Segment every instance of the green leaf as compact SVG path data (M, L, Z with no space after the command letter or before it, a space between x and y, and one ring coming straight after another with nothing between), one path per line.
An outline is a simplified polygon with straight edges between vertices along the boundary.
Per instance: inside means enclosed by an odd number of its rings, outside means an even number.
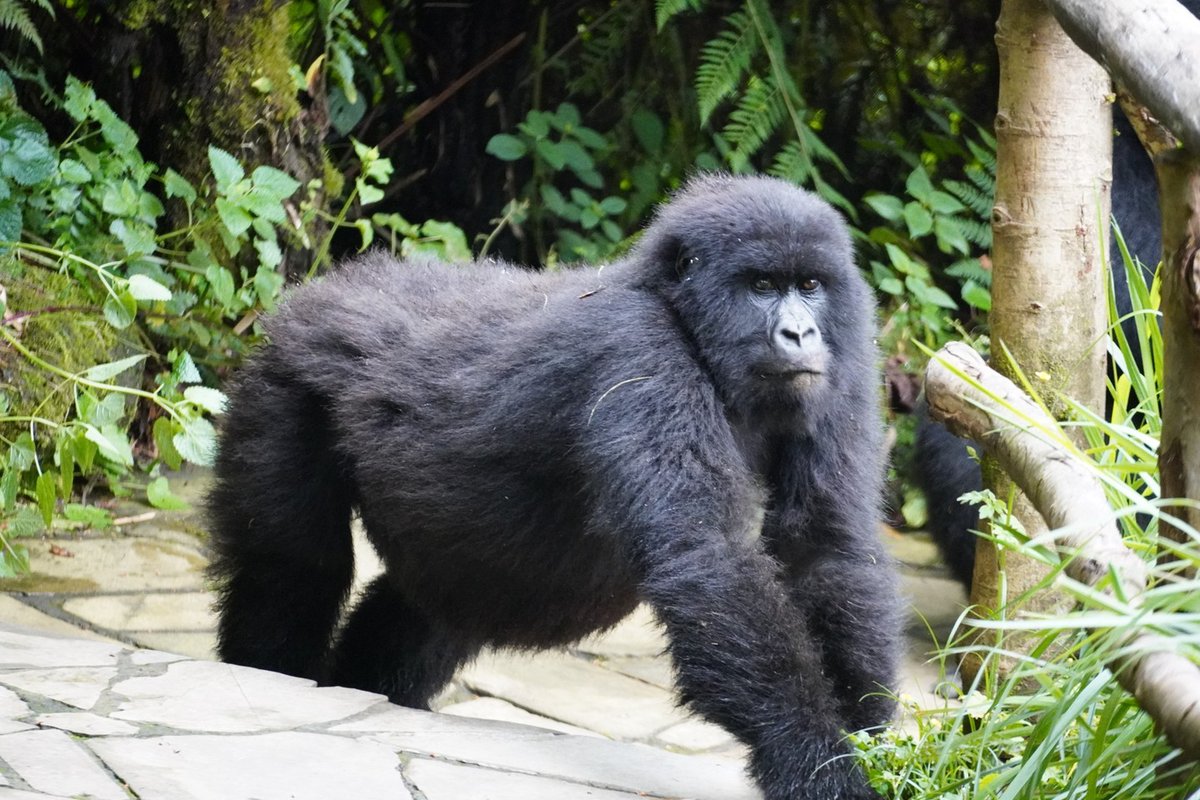
M64 516L67 520L83 524L90 528L101 530L111 527L113 522L112 514L107 510L102 508L75 503L69 503L64 506Z
M15 505L15 501L20 483L21 472L14 468L9 468L4 470L2 477L0 477L0 499L2 502L4 512L11 512Z
M236 158L227 152L210 145L208 149L209 159L218 192L224 194L234 184L241 180L244 176L244 170Z
M620 241L622 237L622 232L619 226L611 220L605 218L601 223L600 227L607 238L614 243Z
M962 287L962 297L970 306L986 312L991 310L991 293L985 288L973 280L967 280Z
M24 431L10 444L7 461L8 466L18 471L23 471L31 467L35 460L35 446L32 436L28 431Z
M164 177L164 190L168 198L180 198L189 206L193 204L197 198L197 193L189 181L173 169L167 168Z
M904 212L904 204L900 199L894 196L882 194L874 194L864 197L864 202L881 217L891 222L896 222L901 218Z
M552 116L552 124L557 123L556 127L561 126L564 128L578 126L581 122L581 117L577 107L573 104L568 102L561 102Z
M190 354L186 350L181 352L173 359L172 368L172 376L177 384L198 383L201 381L201 377Z
M902 282L898 279L894 277L889 277L879 281L878 288L885 293L896 296L903 294L904 288Z
M109 295L105 301L102 308L103 315L107 322L115 328L122 329L129 327L136 317L137 307L135 299L128 290L121 290L115 296Z
M168 417L159 417L153 423L152 434L158 453L158 458L171 469L179 469L182 463L182 457L174 446L173 437L179 430L178 426Z
M517 137L509 134L500 133L493 136L489 140L485 149L487 153L505 161L515 161L527 155L527 148L523 141Z
M279 293L285 282L284 276L274 270L275 269L261 265L255 273L253 281L255 290L259 300L259 304L265 309L269 311L274 309Z
M45 524L39 510L27 507L23 507L16 515L7 521L7 535L12 538L27 538L39 535L45 530Z
M929 175L923 167L918 166L911 172L906 181L906 190L909 195L923 202L928 202L932 193L934 190Z
M301 184L285 172L275 168L263 165L256 168L251 175L251 181L254 187L280 203L295 193Z
M540 139L535 144L535 149L539 157L549 165L553 170L561 170L565 164L565 158L561 151L559 144L546 139Z
M249 229L253 221L251 216L245 209L225 198L217 198L216 205L219 217L226 228L232 236L239 236Z
M213 295L225 309L229 309L233 301L235 290L234 278L228 269L212 263L206 270L205 276L208 281Z
M72 444L72 448L76 463L79 465L79 469L82 474L86 474L91 471L95 456L98 451L97 446L86 437L86 430L79 430Z
M87 118L97 98L94 90L91 86L83 83L73 76L68 76L64 93L64 100L63 109L77 122L82 122Z
M574 141L566 140L559 144L559 151L564 161L565 165L578 174L589 171L594 170L594 161L581 145Z
M589 149L595 151L607 150L611 143L603 135L592 129L584 126L578 126L571 129L571 134L580 144Z
M152 254L157 248L154 229L149 226L134 220L117 219L110 222L109 231L116 236L125 248L128 254L133 257Z
M50 145L45 129L32 118L13 115L0 122L0 174L11 177L19 184L29 186L42 182L54 174L58 162Z
M131 446L125 432L114 424L109 424L100 428L90 425L85 425L85 437L96 446L100 455L115 463L129 467L133 466L133 458Z
M371 204L383 199L384 195L383 190L367 183L362 177L356 179L356 186L361 204L366 205Z
M967 210L967 207L955 197L945 192L935 190L930 195L928 202L932 211L937 214L952 215Z
M955 223L953 218L939 217L934 224L934 228L940 250L948 253L956 251L964 255L968 255L970 251L970 246L964 235L963 230Z
M274 270L282 262L283 256L280 248L276 239L272 238L256 238L254 241L254 246L259 258L260 265L270 270Z
M51 471L47 471L38 476L35 486L35 495L37 499L37 505L44 523L47 527L52 523L57 494L58 475Z
M90 380L101 382L107 381L121 373L139 364L147 358L147 354L140 354L111 362L94 366L84 372L84 376ZM106 402L109 397L116 397L123 410L123 400L120 394L110 394L105 397Z
M110 106L103 100L98 99L93 103L92 116L100 125L102 137L114 152L122 153L124 158L131 160L135 160L140 163L141 159L137 152L138 138L133 130L124 120L120 119Z
M627 202L622 198L614 196L610 196L605 198L600 203L600 208L609 216L619 214L624 211L627 206Z
M60 434L56 445L55 458L59 471L61 484L60 488L63 499L69 499L72 495L75 473L75 461L73 449L73 439L68 435L64 435Z
M22 222L22 214L18 205L12 201L0 201L0 242L15 242L21 240ZM4 247L0 246L1 253Z
M223 413L227 403L227 396L217 389L196 385L187 387L183 393L185 399L195 404L203 410L216 415Z
M925 207L915 202L910 202L905 205L903 214L910 237L915 239L926 235L933 230L933 217Z
M361 243L358 249L360 253L366 250L371 244L374 238L374 228L369 219L361 218L353 222L353 226L360 232L361 239Z
M286 217L281 200L270 193L254 187L244 197L240 198L239 205L261 219L277 224L285 222Z
M183 430L172 437L173 444L181 456L188 461L200 466L211 466L216 449L216 433L211 423L202 418L189 419L183 423Z
M636 138L645 151L651 154L658 154L661 149L665 135L664 125L658 115L644 108L640 108L632 114L630 121Z
M184 510L189 507L187 503L170 492L167 478L161 476L147 483L146 490L147 499L151 506L164 510Z
M165 286L144 274L135 274L129 278L129 290L136 300L143 301L170 301L173 293Z
M62 160L59 164L59 173L64 181L75 184L81 184L89 182L92 178L91 172L80 162L70 158Z

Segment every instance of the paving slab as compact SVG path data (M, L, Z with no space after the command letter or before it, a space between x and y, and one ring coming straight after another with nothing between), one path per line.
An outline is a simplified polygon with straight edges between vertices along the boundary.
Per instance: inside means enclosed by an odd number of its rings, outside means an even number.
M53 578L62 591L140 591L156 589L202 588L205 560L198 545L189 546L177 541L165 541L156 537L127 536L119 533L45 539L29 546L31 575L16 582L16 586L44 584ZM54 552L71 553L69 557Z
M84 796L98 800L128 800L128 795L81 746L66 733L56 730L36 730L0 736L0 758L33 790L70 797Z
M502 772L423 759L413 759L404 770L409 782L429 800L534 800L637 800L645 795L614 791L542 777Z
M120 645L117 641L74 624L46 614L27 604L11 594L0 593L0 619L10 625L79 638L79 637L109 642Z
M648 738L658 731L677 724L688 718L688 714L677 707L671 694L663 689L603 668L570 653L551 651L531 655L490 652L484 655L461 675L463 682L476 693L498 697L535 713L602 733L610 738L627 739Z
M117 594L75 598L67 600L62 607L64 611L96 626L114 631L171 631L211 631L217 623L212 608L213 596L206 592L154 593L132 592L127 594Z
M119 644L95 641L83 641L71 638L53 638L0 629L0 668L88 666L115 666L124 646Z
M412 796L404 782L396 753L383 745L322 734L301 732L281 732L247 736L168 736L144 738L110 738L90 741L90 747L144 800L328 800L336 798L411 800Z
M177 659L181 656L206 660L216 660L216 635L212 630L203 632L130 632L125 635L140 646L173 653Z
M168 665L163 675L130 678L111 685L113 694L124 699L112 717L129 721L155 723L183 730L219 733L242 733L286 729L347 719L374 705L387 702L382 696L356 690L337 687L317 688L312 681L265 671L212 662L184 661Z
M729 732L719 726L701 719L693 718L657 733L655 739L673 748L693 752L699 752L732 748L739 743Z
M83 712L62 712L36 715L33 720L36 725L43 728L53 728L85 736L132 735L138 733L138 727L122 721L110 719L100 715Z
M450 704L437 709L441 713L471 718L516 723L560 732L586 736L601 736L595 732L532 713L498 698L490 697L478 697L467 701Z
M10 687L41 695L73 707L85 710L93 708L98 701L102 692L118 673L116 667L65 667L7 672L0 672L0 683Z
M509 771L532 773L613 790L698 800L762 800L738 761L710 756L673 754L650 746L566 735L544 730L415 711L392 706L330 728L331 732L360 734L409 753Z

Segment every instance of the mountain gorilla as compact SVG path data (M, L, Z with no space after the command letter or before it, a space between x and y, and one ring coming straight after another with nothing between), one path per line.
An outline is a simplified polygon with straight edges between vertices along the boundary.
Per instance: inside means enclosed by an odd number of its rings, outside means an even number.
M385 693L394 702L420 708L483 646L556 647L613 625L644 600L665 624L680 695L691 708L730 731L751 748L751 770L769 799L875 797L851 759L841 733L888 722L899 641L894 569L877 538L883 450L871 295L853 263L848 231L836 212L813 196L776 179L709 176L693 179L656 217L628 258L604 267L538 273L499 263L448 265L369 255L294 293L268 326L269 343L247 366L230 398L210 501L220 617L219 652L227 661ZM385 566L335 635L352 576L351 513L356 509Z

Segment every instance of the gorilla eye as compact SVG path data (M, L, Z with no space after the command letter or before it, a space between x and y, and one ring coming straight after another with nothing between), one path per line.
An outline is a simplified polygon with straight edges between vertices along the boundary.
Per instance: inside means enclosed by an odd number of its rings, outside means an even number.
M818 289L821 285L820 281L814 278L809 278L800 282L799 287L803 292L812 292Z
M677 274L681 276L687 271L700 262L697 256L691 255L685 250L680 249L676 259L675 266Z
M769 278L762 277L754 280L752 284L753 290L760 293L768 293L776 291L775 283Z

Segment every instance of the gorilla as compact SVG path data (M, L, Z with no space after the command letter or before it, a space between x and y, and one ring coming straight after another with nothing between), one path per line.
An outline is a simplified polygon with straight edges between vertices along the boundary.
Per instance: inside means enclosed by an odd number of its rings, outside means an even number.
M777 179L712 175L693 178L656 216L627 258L599 268L536 272L501 263L450 265L369 254L292 293L268 325L268 344L248 363L231 393L209 502L222 660L384 693L395 703L421 708L484 645L526 649L561 646L613 625L644 600L664 623L681 701L749 746L751 771L768 799L877 798L856 767L842 734L889 722L900 632L895 571L879 540L883 448L872 296L854 264L848 230L836 211L815 197ZM385 568L338 627L354 570L349 521L356 511Z

